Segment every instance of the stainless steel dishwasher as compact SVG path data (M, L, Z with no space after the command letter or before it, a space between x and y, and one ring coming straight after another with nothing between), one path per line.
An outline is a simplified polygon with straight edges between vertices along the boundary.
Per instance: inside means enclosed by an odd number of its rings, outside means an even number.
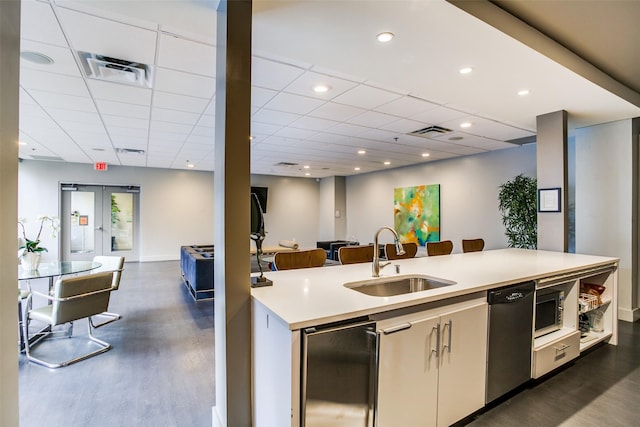
M376 341L375 322L366 321L360 322L303 329L302 399L302 427L373 427L374 389L376 378Z
M532 348L534 296L535 286L533 281L488 291L489 316L488 330L486 403L491 402L529 380L531 376L531 352Z

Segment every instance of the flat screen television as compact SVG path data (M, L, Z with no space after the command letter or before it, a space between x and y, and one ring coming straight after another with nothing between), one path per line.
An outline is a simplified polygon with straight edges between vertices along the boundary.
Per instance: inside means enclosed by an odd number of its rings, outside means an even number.
M251 193L255 193L258 198L263 213L267 213L267 202L268 188L266 187L257 187L252 186L251 189Z

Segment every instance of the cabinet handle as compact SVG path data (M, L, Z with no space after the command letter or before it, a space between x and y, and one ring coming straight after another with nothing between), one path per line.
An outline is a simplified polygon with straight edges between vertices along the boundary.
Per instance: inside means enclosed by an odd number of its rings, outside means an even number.
M404 330L411 328L412 324L410 323L406 323L404 324L398 325L393 327L382 330L382 332L386 335L387 335Z
M554 347L556 352L556 356L559 353L563 352L567 349L571 347L571 345L563 344L559 347Z
M447 349L447 353L451 353L452 333L452 320L450 320L444 325L443 330L443 334L446 327L448 330L448 343L443 347Z
M436 331L436 345L435 349L430 350L436 353L436 359L440 358L439 357L440 349L440 331L441 333L440 327L440 323L439 323L431 329Z

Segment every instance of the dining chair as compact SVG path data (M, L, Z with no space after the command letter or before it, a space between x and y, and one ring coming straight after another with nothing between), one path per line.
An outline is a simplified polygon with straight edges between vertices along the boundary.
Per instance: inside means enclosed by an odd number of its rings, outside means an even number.
M463 239L462 241L462 245L463 253L481 251L483 250L485 242L482 238L477 238L479 239Z
M125 260L125 257L119 256L95 256L92 262L103 264L99 268L92 270L90 274L95 274L105 272L112 272L113 279L112 280L112 291L118 290ZM95 329L123 318L120 314L105 311L98 315L110 319L98 324L94 324Z
M93 334L94 327L90 317L106 311L108 306L110 294L112 290L113 274L109 272L73 277L64 277L57 280L51 294L47 294L32 290L26 301L27 307L23 324L25 353L28 360L49 368L57 368L69 365L107 351L111 348L110 344L97 338ZM36 346L40 347L48 336L54 332L39 332L39 337L34 336L34 342L30 343L29 325L33 320L50 325L52 327L87 318L89 342L97 343L97 349L63 361L47 361L40 356L36 356L31 352ZM54 354L59 354L62 348L67 349L67 340L57 340L47 345ZM32 309L34 295L46 299L49 303ZM77 337L69 336L77 341L83 341ZM81 348L85 348L84 341ZM43 353L47 350L41 349Z
M314 248L316 249L284 252L277 252L274 257L274 266L276 270L284 270L315 267L320 267L324 265L327 257L326 251L321 248Z
M364 263L373 261L374 251L374 245L361 245L359 246L344 246L339 248L338 253L338 257L341 264L346 265L344 264Z
M25 315L24 311L26 307L26 300L30 294L29 290L21 288L22 287L18 286L18 318L19 340L18 345L21 352L24 348L24 335L23 324Z
M416 255L418 248L417 243L413 242L406 243L402 243L402 246L405 252L402 256L397 254L396 245L391 243L385 244L384 248L385 252L385 256L388 260L392 260L412 258Z
M453 247L453 242L450 240L443 240L445 241L433 242L427 242L426 248L428 256L432 256L447 255L451 254Z

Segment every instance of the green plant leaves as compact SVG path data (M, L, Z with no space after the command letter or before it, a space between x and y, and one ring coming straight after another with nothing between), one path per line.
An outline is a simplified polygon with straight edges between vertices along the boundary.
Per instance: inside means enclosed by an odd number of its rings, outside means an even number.
M500 184L498 197L499 209L502 215L502 221L505 228L505 234L508 240L509 247L532 249L537 249L537 180L533 178L521 174L501 185Z

